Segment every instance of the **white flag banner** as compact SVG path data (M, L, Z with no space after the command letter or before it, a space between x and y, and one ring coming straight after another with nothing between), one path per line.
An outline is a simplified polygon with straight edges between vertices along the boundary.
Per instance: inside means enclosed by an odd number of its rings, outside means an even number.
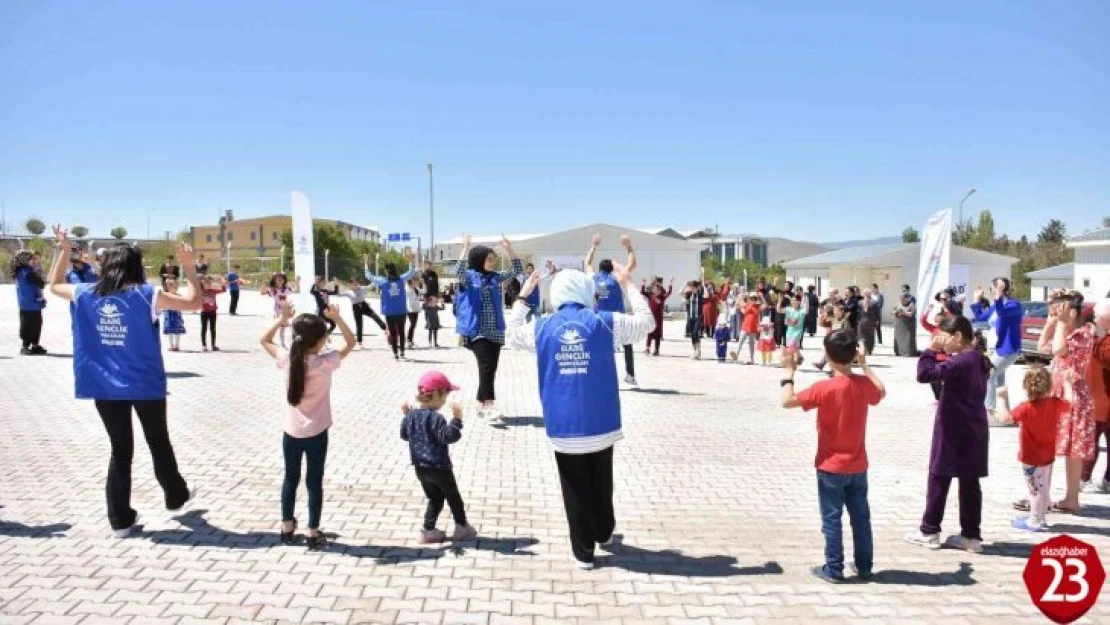
M292 190L291 208L295 281L299 289L299 293L296 298L296 308L298 313L316 313L316 302L310 291L315 279L315 263L313 225L309 200L303 192Z
M950 285L950 263L952 224L952 210L946 209L931 216L923 227L920 248L919 271L916 294L920 311L924 311L932 304L934 295Z

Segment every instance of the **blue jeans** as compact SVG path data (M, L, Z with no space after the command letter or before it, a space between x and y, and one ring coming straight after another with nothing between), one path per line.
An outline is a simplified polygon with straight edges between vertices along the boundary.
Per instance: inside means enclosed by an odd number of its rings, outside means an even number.
M281 494L282 521L292 521L294 517L297 491L301 477L302 457L307 460L307 468L305 478L308 495L309 520L308 529L319 529L323 498L323 489L322 485L328 445L328 430L309 438L296 438L287 434L283 434L283 452L285 463L285 472Z
M1006 386L1006 380L1005 375L1008 368L1016 362L1020 354L1016 353L1004 356L994 352L989 356L994 368L988 378L987 390L985 400L985 407L989 410L994 410L996 405L997 397L997 388Z
M866 576L872 572L873 562L873 542L868 497L867 471L856 474L836 474L818 470L817 475L819 502L822 519L822 529L825 539L825 559L828 573L834 577L842 577L844 568L842 525L843 508L847 507L853 534L854 560L860 574Z

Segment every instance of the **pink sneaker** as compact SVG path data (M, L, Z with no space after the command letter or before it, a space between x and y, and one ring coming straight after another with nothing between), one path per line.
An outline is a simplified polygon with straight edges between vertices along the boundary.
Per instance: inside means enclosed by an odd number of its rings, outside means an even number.
M446 540L446 533L440 529L426 530L422 529L418 540L419 544L430 544L441 543Z
M473 540L477 537L477 531L472 525L457 525L451 540L457 542L463 542Z

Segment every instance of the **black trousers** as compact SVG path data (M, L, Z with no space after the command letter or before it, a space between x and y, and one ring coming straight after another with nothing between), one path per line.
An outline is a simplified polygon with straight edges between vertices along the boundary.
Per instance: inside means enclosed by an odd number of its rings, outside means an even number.
M479 386L477 392L477 401L482 402L495 401L495 382L502 345L483 338L470 342L469 346L476 358L479 375Z
M370 317L382 330L386 330L386 324L378 314L371 308L367 302L363 301L356 304L352 307L356 328L356 340L361 345L363 337L363 316Z
M407 338L409 345L413 344L419 317L419 313L408 313L408 327Z
M623 345L626 374L631 377L635 377L634 358L634 351L633 347L630 343L629 345Z
M576 559L583 562L593 562L595 546L610 539L615 528L615 520L612 496L613 492L613 447L601 451L579 456L555 452L565 509L569 527L572 550Z
M877 338L877 342L880 344L883 344L882 326L881 322L875 326L875 330Z
M959 492L961 536L970 539L981 540L982 491L979 478L957 478L959 482ZM953 478L930 473L927 484L926 507L920 527L921 532L925 534L939 534L944 517L948 493Z
M457 526L467 525L464 503L459 492L456 480L452 470L447 470L423 467L416 467L416 474L429 501L426 509L423 528L427 530L435 529L440 514L446 500Z
M163 490L166 508L171 510L181 507L188 500L189 494L186 482L180 474L168 433L166 400L148 401L96 400L95 405L110 439L111 455L106 484L107 512L112 529L130 528L135 522L138 513L130 507L132 458L134 451L134 444L131 412L133 407L138 416L152 459L155 476Z
M230 297L230 307L229 311L231 315L236 315L240 294L239 290L238 289L229 291Z
M19 336L22 342L22 347L27 348L38 345L41 338L41 333L43 320L41 311L20 311L19 315L20 319Z
M213 346L216 346L216 334L217 312L211 312L203 311L200 313L202 329L201 330L201 334L202 346L207 346L206 333L210 331L211 335L211 342Z
M391 348L395 356L399 354L403 356L405 353L405 345L404 336L406 315L386 315L386 323L388 328L389 342Z

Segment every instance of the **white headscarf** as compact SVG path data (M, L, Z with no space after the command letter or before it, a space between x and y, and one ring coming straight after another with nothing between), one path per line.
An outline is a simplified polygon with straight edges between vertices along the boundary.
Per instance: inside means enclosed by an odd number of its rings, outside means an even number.
M573 270L562 270L555 275L552 281L550 292L552 307L556 310L569 303L576 303L588 308L593 308L595 301L596 285L593 279L581 271Z

